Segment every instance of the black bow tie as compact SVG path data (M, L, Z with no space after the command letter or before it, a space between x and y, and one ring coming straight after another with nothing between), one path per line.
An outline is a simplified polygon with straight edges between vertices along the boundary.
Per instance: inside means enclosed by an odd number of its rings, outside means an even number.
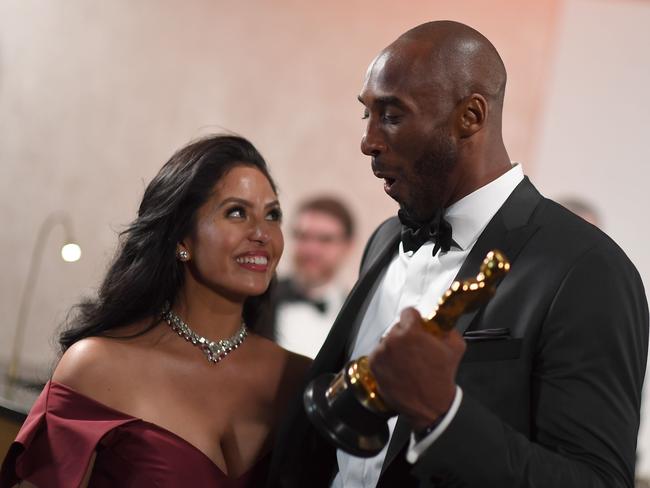
M317 309L321 313L325 313L327 310L327 303L323 300L314 299L309 297L293 286L291 286L284 290L281 296L281 301L290 302L299 302L308 304L312 306Z
M444 210L442 209L438 210L432 219L427 222L418 222L410 218L401 208L398 212L398 217L402 225L401 238L405 252L411 251L416 252L426 242L431 241L435 243L432 253L434 257L440 249L444 252L449 251L452 245L458 247L458 245L452 238L452 227L443 216Z
M320 313L324 314L327 310L327 305L325 301L321 300L310 299L305 297L304 302L309 304L317 309Z

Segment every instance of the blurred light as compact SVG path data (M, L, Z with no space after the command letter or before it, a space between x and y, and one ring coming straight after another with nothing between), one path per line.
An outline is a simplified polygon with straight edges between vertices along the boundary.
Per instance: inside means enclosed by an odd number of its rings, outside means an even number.
M67 262L75 262L79 260L81 256L81 249L79 245L75 243L67 243L62 247L61 252L62 259Z

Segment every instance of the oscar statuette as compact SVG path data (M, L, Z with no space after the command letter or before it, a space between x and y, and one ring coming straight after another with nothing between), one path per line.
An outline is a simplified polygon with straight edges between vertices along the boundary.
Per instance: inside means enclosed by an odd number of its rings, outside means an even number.
M303 396L304 405L309 419L319 432L337 447L356 457L373 457L381 451L388 441L389 435L387 420L397 414L386 405L379 394L376 382L369 367L367 355L349 362L338 374L327 374L317 377L308 384ZM475 309L488 302L495 292L497 284L510 268L509 262L499 251L493 250L488 253L481 266L476 278L462 282L455 281L441 297L436 308L430 316L423 319L422 325L431 334L439 336L447 333L452 330L461 315Z

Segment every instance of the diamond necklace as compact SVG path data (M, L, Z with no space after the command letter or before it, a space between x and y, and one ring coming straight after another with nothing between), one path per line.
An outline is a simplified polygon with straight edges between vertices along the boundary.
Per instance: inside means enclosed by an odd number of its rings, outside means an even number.
M166 304L162 313L162 317L175 332L193 345L200 348L210 362L217 363L242 344L248 333L247 328L243 320L239 329L232 337L215 341L212 341L196 333L176 314L172 311L170 306Z

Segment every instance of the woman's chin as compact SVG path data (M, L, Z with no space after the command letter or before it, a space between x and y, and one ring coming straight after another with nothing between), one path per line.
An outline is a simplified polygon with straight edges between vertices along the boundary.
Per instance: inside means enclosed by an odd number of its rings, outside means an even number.
M251 284L236 291L240 294L246 298L252 297L259 296L265 293L269 287L269 283L262 283L258 284Z

